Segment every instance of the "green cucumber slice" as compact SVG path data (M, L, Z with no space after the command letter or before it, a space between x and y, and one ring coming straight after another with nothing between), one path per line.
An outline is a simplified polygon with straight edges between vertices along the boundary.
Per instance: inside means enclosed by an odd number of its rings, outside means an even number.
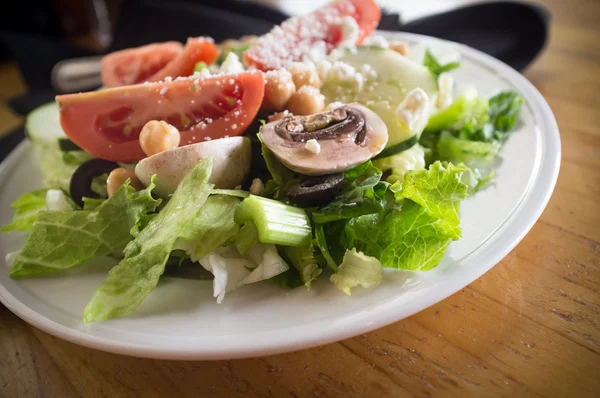
M25 125L26 135L33 143L47 147L59 149L59 140L64 139L68 139L63 130L60 123L60 115L58 106L54 101L40 106L29 113L26 118Z
M404 141L394 145L386 147L385 149L372 159L375 160L380 159L392 156L409 149L415 145L418 141L418 137L415 135Z
M396 116L396 109L410 91L416 88L420 88L428 95L430 108L435 101L438 90L437 83L427 68L416 62L391 50L371 47L358 47L356 51L347 51L336 60L351 66L364 77L364 85L357 85L350 81L337 78L335 73L329 73L321 89L321 93L326 97L326 103L340 102L345 103L357 102L372 110L380 116L388 128L389 137L387 146L390 147L403 142L414 136L419 136L426 124L426 120L415 124L412 129L407 128ZM374 78L369 71L375 71Z

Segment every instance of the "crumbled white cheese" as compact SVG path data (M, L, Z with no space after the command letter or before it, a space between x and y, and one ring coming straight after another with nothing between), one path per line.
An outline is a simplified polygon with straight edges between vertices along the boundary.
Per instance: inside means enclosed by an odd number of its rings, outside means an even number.
M337 80L344 82L350 82L354 85L356 90L358 91L362 90L364 82L364 76L358 72L356 70L354 67L344 62L337 61L333 63L330 72L330 77Z
M377 77L378 76L376 71L368 64L363 64L361 67L361 73L368 79L376 79Z
M329 104L328 104L326 108L329 110L332 110L344 105L342 102L341 102L335 101L337 102L333 102Z
M254 178L251 185L249 190L251 194L256 195L260 195L263 193L264 189L264 185L261 179L257 178Z
M438 96L436 100L436 106L440 109L445 108L451 104L453 100L453 95L454 79L450 74L445 72L440 75L438 79L438 85L439 87Z
M229 52L227 56L223 62L220 67L220 73L239 73L244 72L244 67L239 58L235 53Z
M323 41L317 41L311 45L307 52L302 55L302 62L311 62L315 63L320 61L324 59L327 55L327 44Z
M425 91L420 88L415 88L408 93L404 100L400 103L395 112L396 117L406 126L411 130L415 127L415 124L418 120L422 119L425 114L429 112L429 98Z
M377 47L386 49L389 48L389 44L387 40L382 36L378 35L373 35L369 37L364 41L363 45Z
M212 73L210 69L208 68L204 68L200 71L198 71L194 72L193 77L196 78L204 78L211 77L212 75Z
M315 65L317 73L322 82L326 81L329 75L330 70L332 66L331 62L327 60L320 60L322 61L318 61Z
M351 47L355 45L358 40L360 33L360 29L357 22L353 17L349 16L343 16L340 21L340 25L342 34L342 38L339 44L340 47Z
M319 143L316 139L309 139L305 144L305 149L314 154L319 154L321 150L321 147Z

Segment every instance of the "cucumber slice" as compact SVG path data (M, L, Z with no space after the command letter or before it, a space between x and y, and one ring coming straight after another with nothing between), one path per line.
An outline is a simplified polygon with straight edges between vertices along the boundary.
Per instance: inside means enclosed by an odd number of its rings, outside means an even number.
M84 151L69 139L67 138L59 138L58 141L58 145L60 150L64 152L77 151Z
M26 134L33 143L48 147L59 149L59 140L64 139L68 139L65 134L60 124L60 117L58 105L54 102L43 105L35 109L27 115L25 125Z
M421 88L428 95L431 109L438 92L437 83L427 68L416 62L391 50L371 47L358 47L356 52L348 51L341 55L337 60L353 67L357 72L361 74L364 81L363 85L355 84L351 81L340 79L335 74L330 72L324 82L321 92L326 98L326 103L339 102L346 103L357 102L366 106L378 114L383 120L388 128L389 138L387 147L390 147L403 142L414 136L420 135L426 123L418 123L412 130L405 126L396 116L395 112L398 106L410 91L416 88Z
M415 135L404 141L394 145L386 147L385 149L372 159L375 160L380 159L392 156L396 154L404 151L409 149L413 146L418 142L418 137Z

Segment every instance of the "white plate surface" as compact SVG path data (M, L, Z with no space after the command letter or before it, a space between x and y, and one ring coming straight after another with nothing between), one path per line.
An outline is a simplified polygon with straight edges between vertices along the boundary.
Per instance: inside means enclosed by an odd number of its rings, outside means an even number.
M462 67L453 73L458 83L476 86L481 95L489 96L499 89L516 88L526 100L522 112L522 123L501 151L502 162L496 171L495 184L465 200L461 206L462 239L452 243L441 265L434 270L423 273L386 270L384 282L375 289L356 288L351 298L339 292L326 280L319 280L309 292L302 288L290 291L266 284L251 285L228 295L222 304L217 304L212 296L212 282L187 280L163 277L156 289L130 317L98 324L85 325L81 320L84 307L113 264L110 260L98 261L59 276L15 280L7 276L8 267L4 259L7 253L19 249L24 237L16 234L1 234L0 243L0 300L13 312L31 324L49 333L72 342L101 350L134 356L173 359L218 359L257 356L297 350L328 343L364 333L405 318L442 300L477 279L502 259L527 233L539 217L547 203L555 186L560 164L560 138L554 117L544 98L522 75L486 54L463 46L414 35L393 33L387 36L444 49L449 46L461 54ZM29 143L24 142L0 165L0 226L8 223L13 215L9 205L21 194L41 187L41 178Z

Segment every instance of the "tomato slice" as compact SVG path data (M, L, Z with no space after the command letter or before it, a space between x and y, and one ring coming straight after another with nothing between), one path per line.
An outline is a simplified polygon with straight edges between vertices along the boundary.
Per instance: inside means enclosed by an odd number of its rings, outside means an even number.
M173 78L181 76L189 76L193 74L195 66L198 62L204 62L208 65L212 64L218 57L219 51L213 40L209 38L197 37L199 38L189 38L182 52L174 59L163 68L150 77L148 81L159 81L164 79L169 76Z
M122 50L111 53L102 58L102 77L103 85L108 88L147 82L153 82L162 80L168 76L175 78L182 76L186 77L193 74L196 63L203 62L210 64L214 62L218 56L218 49L211 38L198 37L188 39L184 47L181 43L175 41L145 45L140 47Z
M182 51L183 47L181 43L174 41L157 43L134 48L126 49L110 53L102 58L102 82L105 87L115 87L139 83L143 83L177 57Z
M381 16L381 10L374 0L336 0L308 14L302 16L289 18L280 25L258 39L244 54L244 59L247 65L252 66L264 71L287 67L289 63L303 60L303 56L314 50L316 46L323 47L327 55L336 48L344 38L342 34L342 17L350 16L356 21L359 28L359 33L355 44L359 45L378 26Z
M166 82L147 83L74 94L57 95L56 100L60 109L60 123L67 136L77 145L94 156L107 160L129 163L135 162L145 157L138 140L141 129L149 120L163 120L177 127L181 134L181 146L206 140L241 135L254 119L261 105L264 93L264 78L262 72L255 70L236 74L199 78L193 76Z

